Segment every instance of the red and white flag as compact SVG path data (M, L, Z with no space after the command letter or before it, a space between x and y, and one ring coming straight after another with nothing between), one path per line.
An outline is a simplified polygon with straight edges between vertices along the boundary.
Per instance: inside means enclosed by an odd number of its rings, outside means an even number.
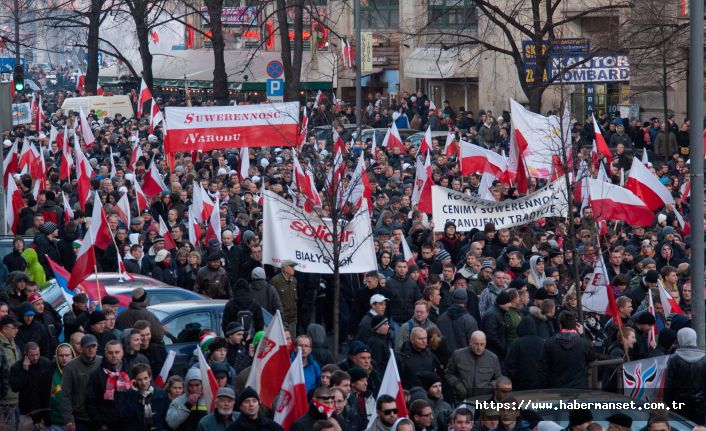
M177 248L176 244L173 238L171 233L163 219L160 214L159 219L159 234L164 238L165 246L165 250L172 250Z
M478 196L483 199L495 202L496 200L491 191L492 186L493 188L493 182L498 179L492 174L484 171L479 184L478 192Z
M657 333L657 329L656 325L652 325L648 333L648 345L650 349L654 348L656 345ZM648 305L648 311L656 318L656 312L653 300L652 289L647 288Z
M452 132L447 136L445 145L444 154L448 157L457 155L459 150L459 146L455 137L455 133Z
M19 229L20 215L20 210L26 206L25 203L13 177L12 176L8 182L8 186L6 189L6 197L5 195L6 203L5 210L6 222L8 231L14 234L20 234Z
M349 193L348 202L360 207L364 198L367 202L368 208L373 209L372 198L372 187L369 182L367 173L365 167L365 163L363 153L361 153L359 157L358 163L350 181L350 185L351 189Z
M60 179L63 180L69 179L71 175L71 171L74 166L74 161L69 144L68 129L66 125L65 125L63 137L59 138L63 135L57 135L57 143L61 142L60 148L61 148Z
M383 140L382 145L384 147L386 147L388 152L392 154L392 149L396 147L400 149L400 154L406 154L407 152L404 146L398 129L395 122L393 121L391 126L388 130Z
M642 158L642 162L645 166L645 167L649 168L650 163L649 160L647 150L646 148L643 148Z
M15 173L16 173L19 167L19 162L20 156L18 150L18 140L16 139L13 143L3 161L4 171L4 186L6 190L8 186L8 179Z
M215 409L215 402L217 393L219 388L217 380L213 372L203 354L200 348L196 348L198 359L202 385L202 394L209 413L213 413Z
M290 364L289 355L280 311L278 309L266 329L264 336L257 347L246 386L252 387L260 396L261 405L272 409L274 399L279 392Z
M658 284L659 291L660 301L663 307L665 317L669 317L673 313L685 315L678 302L667 292L663 285L661 281Z
M321 90L320 89L315 97L315 99L312 108L312 109L316 109L318 106L323 100L324 96Z
M598 153L604 156L606 160L607 166L611 164L613 157L609 147L606 142L602 134L599 126L596 120L594 115L592 115L593 126L594 130L594 135L597 146Z
M23 142L23 146L20 155L19 154L18 169L22 172L29 173L31 176L31 171L38 161L39 153L36 149L32 143L25 138Z
M348 42L347 38L343 37L340 40L342 53L341 53L343 65L344 68L349 68L353 67L353 56L352 49L349 42Z
M144 209L148 208L148 204L147 197L144 193L138 181L135 181L134 187L135 189L136 205L137 203L138 214L141 214Z
M155 379L155 386L161 389L164 388L169 377L169 374L173 365L176 354L176 350L170 350L160 372Z
M154 133L155 128L164 121L164 117L158 105L154 99L152 99L151 107L150 126L150 133Z
M199 248L199 242L201 238L202 232L201 227L195 219L195 213L193 204L189 207L188 216L189 217L188 224L188 232L190 243L194 246L195 250Z
M93 209L88 231L84 237L68 282L68 288L72 290L95 271L96 267L96 259L93 247L94 245L104 250L113 241L105 214L98 193L94 192L94 198Z
M78 199L81 209L85 211L85 206L91 194L91 179L93 175L93 170L81 148L78 139L75 134L74 145L74 149L77 159L76 169L77 181Z
M674 204L674 200L670 192L650 170L644 166L643 162L634 157L625 188L629 190L642 200L652 212L663 206Z
M274 416L274 421L282 426L285 431L289 431L291 425L308 412L308 408L306 388L301 350L300 348L284 379L278 398Z
M620 313L610 284L602 255L599 252L598 258L594 264L593 272L586 288L582 294L581 303L584 311L593 312L612 317L616 324L621 325L622 321L620 317Z
M97 83L96 94L96 95L100 96L104 95L104 90L100 83Z
M684 201L689 197L690 193L690 182L691 181L687 180L681 186L679 190L682 198Z
M301 165L295 152L293 155L293 169L292 182L295 187L297 192L294 197L295 204L299 206L303 206L306 211L310 212L316 207L320 207L322 203L319 193L316 188L314 180L311 174L305 171ZM301 200L300 196L301 196L305 199Z
M87 148L91 148L95 142L95 138L93 134L92 130L85 114L81 106L79 111L80 117L80 122L81 132L82 138Z
M30 174L34 180L33 193L34 199L38 201L39 192L45 189L47 177L46 160L45 162L44 151L40 149L38 152L38 157L37 161L34 166L34 169L30 169ZM33 147L33 151L35 151L34 146Z
M137 118L141 118L143 111L144 104L153 99L151 92L147 86L143 77L141 83L140 90L138 94L137 109Z
M128 170L131 172L135 172L136 166L136 164L140 157L144 156L143 155L141 147L139 143L139 141L135 141L135 142L132 148L131 158L129 163L128 166Z
M43 123L46 119L46 116L43 110L42 105L42 98L43 97L39 96L39 100L37 105L36 114L36 128L37 132L41 132Z
M479 146L465 141L461 141L460 155L462 175L469 175L478 172L488 172L498 178L504 173L508 165L507 159L493 151L485 149Z
M79 95L83 93L85 85L85 76L81 71L80 69L77 70L76 79L76 90L79 94Z
M306 107L304 106L302 119L300 123L299 138L299 144L300 148L307 143L308 126L309 120Z
M121 255L119 251L117 253L118 269L119 279L122 283L123 282L127 280L132 281L134 280L134 278L127 270L125 266Z
M216 196L215 204L211 212L209 220L207 226L207 241L214 239L220 242L221 240L222 228L220 220L219 202L219 198Z
M117 176L117 172L116 168L114 155L113 152L112 147L109 147L110 159L111 165L111 169L109 178L112 179L116 177Z
M70 222L74 220L74 213L69 201L66 195L65 195L62 190L63 213L63 220L65 224Z
M419 154L426 155L428 151L430 152L432 148L432 137L431 130L430 126L428 126L422 138L419 149Z
M249 177L250 162L249 151L248 147L240 147L240 166L239 173L241 181Z
M431 165L430 161L431 157L428 151L423 166L418 159L416 170L416 174L412 197L412 204L417 203L418 210L428 214L432 214L432 208L431 189L433 182Z
M393 349L390 349L390 357L388 361L384 375L381 382L377 397L378 399L383 395L388 395L395 399L398 411L398 418L408 417L408 413L406 405L404 393L401 382ZM370 429L377 417L377 413L373 413L369 420L368 425L365 429Z
M644 202L631 191L609 183L596 179L589 178L589 199L596 221L607 220L621 220L633 226L649 226L653 223L654 216L653 212L646 206Z
M164 191L169 191L164 181L162 176L157 168L155 160L153 159L143 179L142 189L147 196L152 197L158 196L160 194Z
M336 131L333 131L333 135L334 145L333 149L334 153L334 157L332 166L327 176L326 186L326 190L332 197L335 192L337 194L335 204L338 207L342 205L343 190L342 181L345 175L346 167L345 158L345 144Z
M404 235L403 235L401 239L401 242L400 246L403 252L403 256L408 265L416 265L416 261L414 259L413 255Z

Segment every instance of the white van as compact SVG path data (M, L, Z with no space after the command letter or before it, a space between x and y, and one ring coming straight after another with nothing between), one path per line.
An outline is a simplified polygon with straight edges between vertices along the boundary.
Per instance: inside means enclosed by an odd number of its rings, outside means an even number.
M94 109L98 118L102 119L106 117L113 117L120 112L125 118L132 118L135 114L130 98L126 95L119 95L117 96L99 96L77 97L69 98L65 99L61 107L66 116L70 110L78 112L80 107L87 114Z

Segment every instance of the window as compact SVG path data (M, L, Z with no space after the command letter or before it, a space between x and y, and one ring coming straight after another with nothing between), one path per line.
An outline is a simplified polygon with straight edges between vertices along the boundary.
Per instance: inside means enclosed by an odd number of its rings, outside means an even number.
M153 291L148 295L149 305L153 305L162 303L182 301L188 299L184 295L179 292L167 292Z
M477 25L477 12L472 0L430 0L428 8L428 22L431 27L440 28L444 28L475 29Z
M399 28L399 0L369 0L367 6L361 7L362 29L395 29Z
M194 312L179 315L166 323L166 329L164 340L165 344L188 343L198 342L200 332L204 329L213 329L210 311Z

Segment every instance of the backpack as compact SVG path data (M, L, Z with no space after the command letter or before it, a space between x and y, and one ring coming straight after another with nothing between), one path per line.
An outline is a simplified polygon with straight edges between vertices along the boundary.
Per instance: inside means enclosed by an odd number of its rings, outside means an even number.
M236 316L237 322L241 323L246 334L249 333L253 323L253 315L251 311L247 309L238 311Z

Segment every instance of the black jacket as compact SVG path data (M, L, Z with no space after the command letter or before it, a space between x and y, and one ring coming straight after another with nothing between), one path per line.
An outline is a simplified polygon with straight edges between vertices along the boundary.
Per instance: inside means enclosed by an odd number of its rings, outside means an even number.
M411 319L414 313L414 304L421 296L417 283L407 275L405 278L401 279L394 275L386 279L386 286L384 290L384 294L389 300L390 317L396 322L401 324Z
M69 339L72 334L82 329L87 329L89 321L89 312L78 311L73 305L70 310L63 316L64 334L64 339Z
M387 335L382 335L374 332L367 340L367 345L371 352L371 356L378 372L384 373L390 356L390 349L395 347L389 334Z
M9 272L18 271L24 271L27 265L26 261L24 259L21 255L21 253L14 249L11 252L3 257L3 262L7 267Z
M452 304L449 309L440 316L436 324L439 329L444 336L447 346L451 352L461 348L468 347L469 339L471 334L479 329L477 321L471 316L465 308L456 304Z
M171 286L177 286L177 280L174 272L170 268L166 268L159 264L156 264L152 269L152 277L167 284Z
M104 358L101 365L91 373L87 384L85 401L86 411L93 425L99 428L104 425L113 430L121 430L125 429L130 418L123 409L129 408L128 397L128 391L119 391L116 389L113 394L114 400L106 400L104 395L106 391L106 385L108 376L105 370L113 370Z
M401 382L404 389L409 389L415 386L421 386L421 382L417 374L421 370L436 372L441 375L439 363L436 357L429 348L419 351L413 348L409 342L405 343L397 356L397 363Z
M34 365L30 365L28 371L23 368L23 360L18 361L10 368L10 386L13 391L19 393L19 399L18 405L21 415L31 415L33 423L43 423L48 426L50 413L49 406L52 376L54 369L50 360L44 357L40 357L38 363Z
M252 323L255 332L262 330L264 326L264 321L262 315L261 307L253 300L248 286L247 287L233 289L232 298L226 304L223 312L222 323L223 332L230 322L238 321L238 312L248 310L252 315ZM245 328L247 333L250 328Z
M41 356L49 359L53 357L54 353L52 349L52 339L46 327L41 323L37 321L36 316L29 325L23 322L18 331L15 341L20 351L24 351L24 347L27 342L34 341L39 345Z
M482 328L486 335L487 341L487 348L494 353L500 358L505 358L507 349L506 338L507 331L511 324L510 318L505 311L495 304L488 309L482 317Z
M242 250L239 246L234 244L229 250L224 246L222 248L222 252L225 262L225 267L230 283L234 285L239 278L250 278L250 273L247 274L241 273L240 263L242 259Z
M284 431L281 425L278 424L271 419L266 417L261 414L258 414L258 418L254 420L248 418L244 415L242 413L237 420L226 428L226 431Z
M706 355L696 347L680 347L668 360L665 378L664 399L665 403L679 402L686 403L685 407L678 412L691 420L703 419L703 414L706 403L705 383L706 379Z
M48 279L52 278L53 272L47 258L47 256L56 262L61 262L61 257L56 242L50 240L43 234L37 234L34 239L34 243L37 245L36 250L39 261L43 268Z
M527 316L522 318L518 326L517 331L519 338L514 341L509 347L505 362L506 371L508 376L513 381L513 389L522 390L537 389L541 388L541 382L539 378L539 365L541 358L543 349L544 341L541 337L537 336L536 326L533 318Z
M587 389L587 376L586 372L588 363L596 359L596 354L590 343L576 332L562 332L545 341L540 363L539 374L543 388L564 388Z
M320 420L327 420L326 416L319 412L315 406L310 401L309 406L309 410L307 413L292 424L289 431L309 431L313 429L315 423Z

